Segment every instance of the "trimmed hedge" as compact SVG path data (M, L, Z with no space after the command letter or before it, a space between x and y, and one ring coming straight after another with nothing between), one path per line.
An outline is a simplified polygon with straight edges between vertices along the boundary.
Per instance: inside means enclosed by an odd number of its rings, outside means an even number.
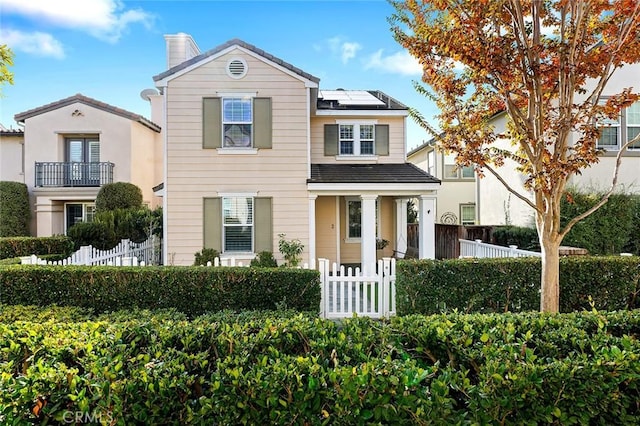
M40 255L60 255L65 258L72 254L74 247L73 241L68 236L54 236L52 237L22 237L0 238L0 259L11 258L23 256L29 256L33 254Z
M138 208L142 207L143 198L141 189L134 184L126 182L116 182L102 185L95 199L96 211L99 212L120 209Z
M0 237L29 236L29 223L31 215L29 200L28 187L23 183L11 181L0 181Z
M141 267L49 266L21 265L2 267L0 277L0 303L11 305L48 305L73 306L92 309L96 312L112 311L135 308L146 309L172 308L191 316L227 309L234 310L290 308L300 311L318 312L320 301L319 271L284 268L202 267Z
M499 259L460 259L439 261L427 260L410 260L398 262L397 267L396 294L397 311L399 315L414 314L431 314L455 310L468 313L476 313L538 311L540 304L540 284L541 262L540 258L503 258ZM597 309L610 310L626 310L640 307L640 257L606 257L576 256L560 258L560 312L572 312L590 308L592 302Z
M170 312L122 318L122 314L106 315L98 320L63 322L36 317L34 321L15 321L15 313L0 324L0 421L4 424L61 423L78 414L84 422L111 424L324 424L347 425L370 424L442 425L503 424L636 424L640 414L640 312L563 314L449 315L396 317L386 322L357 318L339 323L301 315L273 318L257 316L234 321L228 317L185 319Z

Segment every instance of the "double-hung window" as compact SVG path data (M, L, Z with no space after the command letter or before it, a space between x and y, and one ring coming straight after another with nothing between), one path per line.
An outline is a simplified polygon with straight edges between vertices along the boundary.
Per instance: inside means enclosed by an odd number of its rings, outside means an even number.
M239 98L223 98L222 101L223 132L224 136L223 143L223 147L252 147L253 123L253 103L251 98L245 97Z
M460 204L460 209L461 225L475 225L475 217L476 211L475 204Z
M456 163L456 159L455 155L451 154L444 154L444 166L443 170L445 179L473 179L475 175L473 166L458 166Z
M254 205L252 197L224 197L222 200L223 224L223 252L253 252Z
M375 155L375 124L339 124L339 155Z
M636 137L640 132L640 100L626 108L622 109L619 115L613 119L609 118L605 118L599 121L600 131L600 136L597 143L598 148L615 151L621 149L622 145ZM635 142L627 147L628 150L640 150L640 142ZM601 103L606 102L602 99Z
M93 221L95 214L95 203L66 203L65 206L65 224L67 230L74 225L81 222L89 223Z

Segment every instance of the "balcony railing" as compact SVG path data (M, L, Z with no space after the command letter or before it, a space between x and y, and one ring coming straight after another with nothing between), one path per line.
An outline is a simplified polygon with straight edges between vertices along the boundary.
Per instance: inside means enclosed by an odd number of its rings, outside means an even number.
M35 187L95 187L113 182L113 172L114 164L109 162L35 162Z

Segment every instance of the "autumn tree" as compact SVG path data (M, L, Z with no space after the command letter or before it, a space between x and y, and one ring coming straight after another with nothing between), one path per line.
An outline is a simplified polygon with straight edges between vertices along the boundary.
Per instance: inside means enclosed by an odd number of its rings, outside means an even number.
M640 54L639 24L640 20L640 2L633 0L483 0L445 0L423 1L409 0L405 2L391 1L396 11L390 19L394 36L423 66L422 83L416 83L417 90L432 99L440 109L438 117L440 129L436 132L416 110L411 115L433 134L444 151L456 153L460 165L474 165L480 177L490 173L512 193L533 209L542 252L541 295L541 311L559 311L559 248L563 238L573 226L605 203L617 183L617 172L624 149L639 138L629 142L618 152L610 188L593 208L573 218L561 228L560 202L569 179L599 161L597 145L600 123L617 118L623 108L638 100L637 88L629 88L603 101L601 95L615 72L625 65L639 62ZM524 191L511 185L498 173L509 159L525 178ZM491 125L491 118L498 113L507 114L507 129L499 134Z
M13 53L10 48L6 45L0 45L0 86L6 83L13 84L13 73L9 70L9 66L13 66ZM0 97L2 94L0 90Z

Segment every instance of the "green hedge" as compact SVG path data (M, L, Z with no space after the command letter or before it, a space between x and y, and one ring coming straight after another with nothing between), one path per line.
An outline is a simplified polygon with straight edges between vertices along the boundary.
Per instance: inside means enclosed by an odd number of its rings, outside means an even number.
M0 238L0 259L24 256L29 256L33 254L40 255L60 255L67 258L73 251L74 246L72 240L66 236L54 236L52 237L22 237Z
M0 277L0 303L12 305L47 305L51 304L89 308L99 312L136 308L148 309L173 308L190 316L227 309L235 310L288 308L304 311L318 312L320 301L319 275L318 271L286 268L200 267L133 267L49 266L22 265L2 267Z
M640 416L640 312L565 314L450 315L397 317L385 322L356 318L339 323L306 316L246 317L239 322L223 316L188 321L167 311L158 317L134 311L128 319L120 313L89 321L62 322L38 317L33 321L15 321L20 309L0 324L0 423L5 424L56 424L78 415L78 423L191 425L196 424L270 424L347 425L370 424L440 425L507 424L635 424ZM36 418L33 407L42 406Z
M410 260L398 262L396 287L397 295L397 312L401 315L417 313L430 314L454 310L469 313L539 311L540 301L540 276L541 260L537 258L502 258L498 259L460 259L439 261L425 260ZM592 302L596 308L606 310L622 310L640 307L640 296L635 296L640 290L640 257L605 257L578 256L560 258L560 312L572 312L590 308Z
M11 181L0 181L0 237L29 236L29 223L31 215L29 200L28 187L23 183Z

